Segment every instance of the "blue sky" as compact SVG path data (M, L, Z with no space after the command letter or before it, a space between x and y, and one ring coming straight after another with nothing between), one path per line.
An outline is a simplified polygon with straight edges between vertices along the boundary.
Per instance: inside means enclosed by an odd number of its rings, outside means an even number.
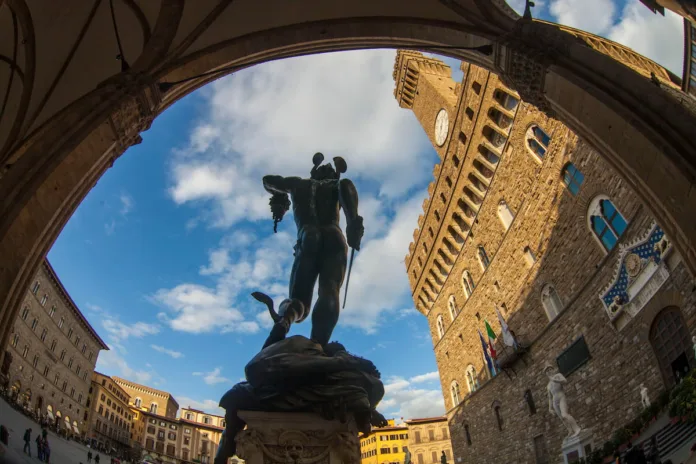
M181 404L216 412L218 398L243 376L243 366L260 348L271 324L263 306L248 296L253 291L265 291L279 301L285 297L296 229L289 214L279 226L279 234L273 234L267 195L260 184L263 174L308 175L313 152L322 151L327 157L342 156L349 162L347 176L356 182L361 197L360 212L365 217L366 235L354 266L347 303L334 336L351 351L374 361L383 374L388 393L380 409L390 417L420 417L443 413L442 396L426 320L413 309L403 263L437 157L412 113L398 107L392 95L393 50L375 50L303 57L260 65L220 80L178 102L157 119L143 137L143 143L128 150L103 177L75 213L48 256L75 302L112 349L100 355L97 368L104 373L126 377L171 392ZM672 30L679 19L654 16L637 1L626 4L602 0L537 2L536 15L588 29L630 45L680 74L681 52L673 53L681 37ZM293 332L308 335L309 321L292 328ZM594 19L584 17L592 7Z

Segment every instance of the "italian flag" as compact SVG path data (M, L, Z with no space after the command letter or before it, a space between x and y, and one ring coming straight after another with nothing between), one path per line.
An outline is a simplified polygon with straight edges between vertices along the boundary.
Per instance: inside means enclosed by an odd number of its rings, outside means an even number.
M496 336L492 328L486 319L485 322L485 326L488 338L489 349L491 356L494 360L497 358L497 354L494 347L494 341L496 340Z

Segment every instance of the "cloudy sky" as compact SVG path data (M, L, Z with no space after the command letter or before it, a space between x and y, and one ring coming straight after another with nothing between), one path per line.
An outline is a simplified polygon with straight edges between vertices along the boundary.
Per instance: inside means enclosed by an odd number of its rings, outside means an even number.
M258 351L268 332L270 320L263 306L248 296L253 291L265 291L278 301L285 297L296 227L288 215L273 235L268 198L260 182L263 174L309 175L312 154L320 150L329 157L342 156L349 162L347 176L356 181L360 194L360 213L365 217L366 235L354 265L347 304L333 338L346 344L350 351L373 360L381 371L388 391L380 408L390 418L430 416L444 412L441 390L425 318L414 311L403 263L437 157L412 113L398 107L392 93L393 49L311 56L274 62L248 69L210 85L180 101L155 121L141 145L131 148L99 182L74 215L48 256L75 301L112 349L99 355L98 370L170 391L181 404L216 412L219 397L243 376L243 366ZM593 0L536 0L535 16L585 29L628 45L681 75L682 21L674 15L654 15L637 1ZM309 322L294 327L292 332L308 335ZM524 1L518 0L512 3L518 11Z

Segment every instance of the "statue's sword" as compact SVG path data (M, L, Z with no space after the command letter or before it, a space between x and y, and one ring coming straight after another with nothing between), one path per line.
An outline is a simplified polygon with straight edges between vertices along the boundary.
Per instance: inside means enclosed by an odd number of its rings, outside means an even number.
M344 299L342 308L345 308L346 301L351 272L355 253L355 249L351 247L351 254L348 271L346 281L345 291L344 295Z

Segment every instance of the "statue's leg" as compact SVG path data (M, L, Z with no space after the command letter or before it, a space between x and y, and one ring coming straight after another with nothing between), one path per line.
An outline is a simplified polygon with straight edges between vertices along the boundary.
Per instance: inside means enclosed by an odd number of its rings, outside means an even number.
M328 229L324 231L322 254L320 258L321 264L319 278L318 299L312 313L312 325L311 338L323 346L328 343L339 318L340 304L340 291L345 275L347 260L347 246L341 230L337 227L333 229Z
M561 414L563 420L572 435L577 435L581 430L575 419L569 414L568 410L567 401L565 396L561 396L559 403L559 407Z
M289 294L289 298L295 298L301 301L308 310L311 306L315 284L319 273L319 269L317 256L319 248L320 238L320 232L315 228L306 228L302 233L295 250L295 257L290 277Z

